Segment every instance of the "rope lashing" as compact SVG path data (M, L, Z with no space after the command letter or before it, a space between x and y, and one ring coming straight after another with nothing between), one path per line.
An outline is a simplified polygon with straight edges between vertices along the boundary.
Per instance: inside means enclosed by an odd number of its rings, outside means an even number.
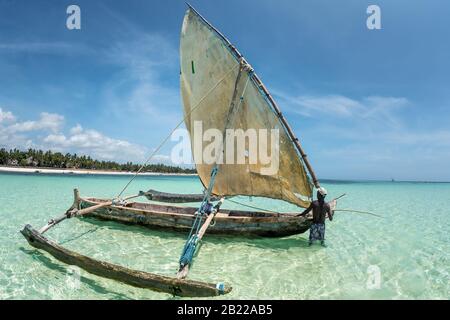
M195 218L192 226L187 240L183 248L183 250L179 260L180 270L186 265L191 264L193 257L195 253L196 247L198 240L198 234L201 227L203 218L203 214L200 210L195 213Z
M271 213L278 213L276 214L280 213L272 210L266 209L251 205L245 204L241 202L227 198L227 201L240 205L246 207L260 211Z
M212 209L209 202L210 197L215 180L218 170L217 165L212 169L210 182L208 188L205 193L204 198L201 204L199 210L195 214L195 218L188 237L179 260L180 270L185 266L191 264L197 247L198 241L198 236L200 229L202 225L203 217L209 214L215 214L214 210L218 211L219 207Z
M180 267L180 271L185 265L189 265L192 263L193 257L195 253L198 237L197 235L193 235L188 241L185 246L182 254L179 261Z

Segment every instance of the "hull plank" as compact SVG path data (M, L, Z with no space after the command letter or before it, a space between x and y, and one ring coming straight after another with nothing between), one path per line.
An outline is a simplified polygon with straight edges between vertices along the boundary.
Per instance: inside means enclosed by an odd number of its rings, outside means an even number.
M115 280L136 287L150 289L156 291L168 293L179 296L194 297L201 297L216 296L231 292L231 287L225 286L223 290L218 290L215 284L197 281L181 279L158 275L146 272L134 270L110 263L93 259L69 250L48 239L34 229L30 225L26 225L21 232L23 235L32 246L46 251L61 262L71 265L75 265L90 273L103 277Z
M181 194L162 192L155 190L151 189L146 192L142 194L149 200L164 202L175 203L179 203L198 202L202 201L204 197L204 194ZM211 196L210 201L219 201L221 197Z
M304 217L297 217L292 214L282 213L251 212L245 211L221 209L221 214L216 216L213 223L208 229L208 234L223 234L239 236L258 236L277 237L286 236L303 233L308 230L311 224L310 220ZM180 207L176 206L133 202L123 206L117 205L111 205L100 208L84 216L105 220L114 221L122 223L140 225L151 228L166 229L185 232L190 229L195 218L196 208L190 207ZM105 200L92 198L80 198L78 201L78 207L82 209L102 203Z

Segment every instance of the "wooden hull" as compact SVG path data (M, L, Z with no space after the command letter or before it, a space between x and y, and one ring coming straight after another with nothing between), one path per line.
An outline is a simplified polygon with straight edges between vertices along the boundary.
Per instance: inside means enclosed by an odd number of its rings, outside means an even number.
M218 289L219 285L197 281L180 279L134 270L106 262L97 260L77 253L69 250L48 239L41 234L30 225L26 225L21 232L23 235L32 246L46 251L61 262L71 265L75 265L93 274L125 283L136 287L150 289L155 291L164 292L179 296L194 297L199 297L216 296L227 293L231 291L231 287L223 285L221 290Z
M141 193L149 200L162 202L175 203L200 202L204 199L204 194L182 194L162 192L155 190L151 189L146 192ZM209 201L219 201L220 197L215 196L211 196Z
M228 210L222 210L215 216L215 221L208 229L207 234L222 234L238 236L262 236L277 237L286 236L303 233L308 230L311 224L309 219L302 217L297 217L292 213L248 212L250 211ZM99 219L119 222L129 224L136 224L151 228L160 228L188 232L192 225L197 208L145 203L132 202L123 206L119 205L110 205L96 210L85 216ZM91 198L79 198L76 202L76 206L80 209L89 207L103 202L107 200Z

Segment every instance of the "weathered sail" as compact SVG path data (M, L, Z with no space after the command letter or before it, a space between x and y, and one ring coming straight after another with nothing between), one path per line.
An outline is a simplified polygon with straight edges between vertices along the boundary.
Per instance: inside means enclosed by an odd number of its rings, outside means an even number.
M258 138L259 148L267 146L268 156L278 154L278 170L273 171L273 163L267 164L258 156L256 163L228 163L224 155L217 175L212 194L221 195L243 195L268 197L284 200L305 207L309 205L312 193L312 187L302 161L292 140L280 119L261 89L259 81L250 69L240 72L240 55L223 36L190 7L184 18L181 34L180 53L181 70L180 79L186 126L190 133L193 156L200 179L205 187L209 184L213 163L205 163L202 157L209 142L205 142L198 148L202 138L196 129L200 123L203 132L212 128L224 131L234 94L236 90L235 111L226 128L247 130L254 129L258 132L262 129L267 129L266 139ZM279 149L274 151L275 145L270 133L272 129L278 129L279 141ZM245 155L248 159L248 151L253 147L245 139ZM234 143L235 159L239 150L238 143ZM224 148L233 147L225 144Z

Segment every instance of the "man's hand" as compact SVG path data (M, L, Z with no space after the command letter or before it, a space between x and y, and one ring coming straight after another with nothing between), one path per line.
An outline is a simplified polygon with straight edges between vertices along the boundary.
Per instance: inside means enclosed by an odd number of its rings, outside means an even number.
M297 216L304 216L312 210L312 204L301 213L296 215Z
M334 211L332 210L330 210L328 214L329 220L332 221L333 219Z

